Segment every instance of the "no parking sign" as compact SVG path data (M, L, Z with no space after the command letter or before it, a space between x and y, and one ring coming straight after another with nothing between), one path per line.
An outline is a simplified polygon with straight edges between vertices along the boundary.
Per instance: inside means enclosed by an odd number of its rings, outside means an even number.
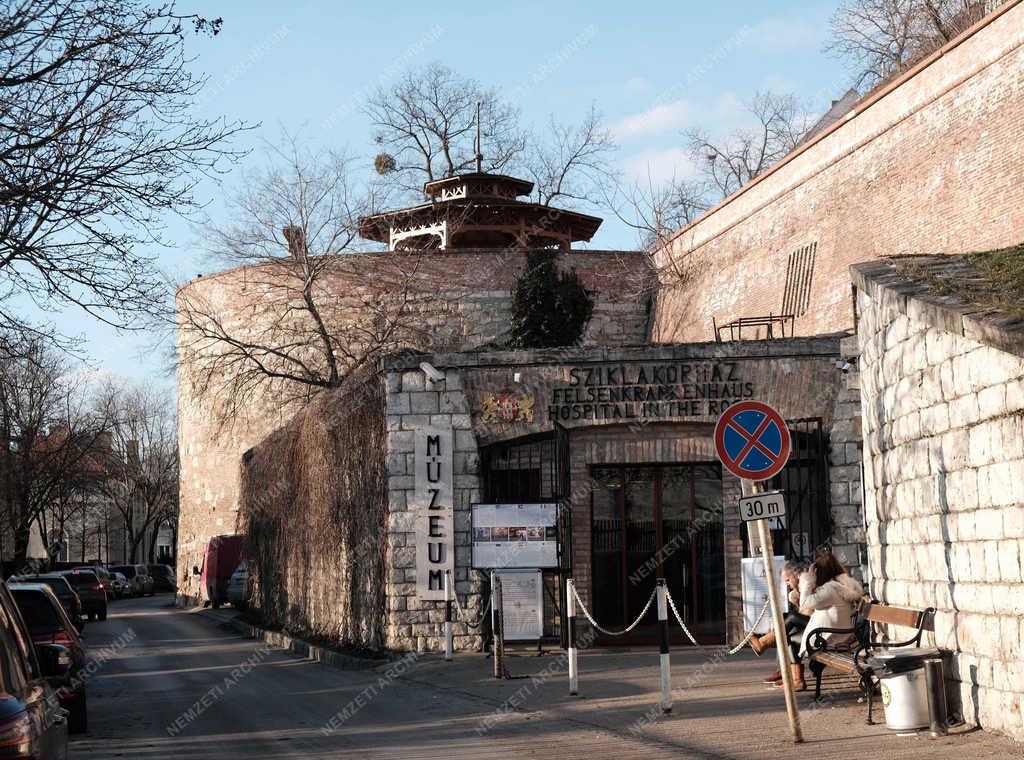
M791 452L791 441L788 428L780 413L767 404L755 401L743 401L730 406L718 420L715 430L715 442L716 452L724 467L735 476L752 481L761 481L773 478L785 465Z

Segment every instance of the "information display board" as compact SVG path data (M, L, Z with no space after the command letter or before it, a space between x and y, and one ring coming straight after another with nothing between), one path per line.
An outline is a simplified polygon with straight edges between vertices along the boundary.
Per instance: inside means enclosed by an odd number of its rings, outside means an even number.
M558 564L557 523L557 505L552 503L533 504L476 504L472 506L472 564L474 568L486 569L503 568L555 568Z
M543 597L542 574L541 570L504 570L493 573L500 579L502 590L502 604L504 627L504 640L509 641L537 640L543 637Z
M754 624L764 607L768 592L767 587L764 564L761 558L741 558L741 570L743 601L744 630L749 630ZM780 600L785 609L788 598L788 591L782 578L782 569L785 564L785 556L774 556L776 571L775 575ZM755 634L764 635L771 631L772 626L770 613L766 612L755 630Z

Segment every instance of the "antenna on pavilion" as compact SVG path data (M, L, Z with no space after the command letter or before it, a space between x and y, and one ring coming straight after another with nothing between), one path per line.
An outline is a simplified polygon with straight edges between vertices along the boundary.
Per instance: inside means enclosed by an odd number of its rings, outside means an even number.
M481 102L477 100L476 107L476 143L475 145L476 173L482 173L482 162L483 158L481 146L481 125L480 116Z

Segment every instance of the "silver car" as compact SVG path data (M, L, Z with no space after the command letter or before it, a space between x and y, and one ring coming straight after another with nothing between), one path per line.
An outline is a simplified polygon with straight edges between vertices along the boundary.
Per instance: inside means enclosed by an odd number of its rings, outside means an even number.
M246 561L242 561L232 574L229 580L227 590L228 601L236 608L243 610L247 607L251 594L251 585Z

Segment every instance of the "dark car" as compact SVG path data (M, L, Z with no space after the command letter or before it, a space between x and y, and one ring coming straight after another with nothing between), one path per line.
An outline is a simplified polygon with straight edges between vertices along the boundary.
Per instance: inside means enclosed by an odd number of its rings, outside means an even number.
M55 692L48 679L63 678L68 674L71 662L68 650L59 644L33 644L27 628L6 584L0 583L0 757L34 758L38 760L66 760L68 737L67 711L60 706Z
M11 577L10 582L27 583L41 583L49 586L60 602L68 616L80 632L84 626L84 622L82 618L82 606L80 598L64 575L58 574L41 574L39 575L27 575Z
M9 588L17 604L34 644L59 644L67 649L71 659L69 671L60 677L49 679L52 686L57 689L60 705L69 711L68 727L70 733L81 733L87 729L87 707L84 675L85 667L85 647L74 625L49 587L40 583L10 583Z
M103 585L92 570L84 570L76 569L66 571L62 573L69 581L81 600L83 610L90 620L107 620L107 596Z
M153 579L149 574L145 565L137 564L132 565L122 565L114 566L110 569L115 572L121 572L126 578L130 585L132 596L138 596L153 595L155 586Z
M174 569L167 565L161 564L151 564L147 566L148 574L153 578L155 590L175 592L177 589L175 573Z

